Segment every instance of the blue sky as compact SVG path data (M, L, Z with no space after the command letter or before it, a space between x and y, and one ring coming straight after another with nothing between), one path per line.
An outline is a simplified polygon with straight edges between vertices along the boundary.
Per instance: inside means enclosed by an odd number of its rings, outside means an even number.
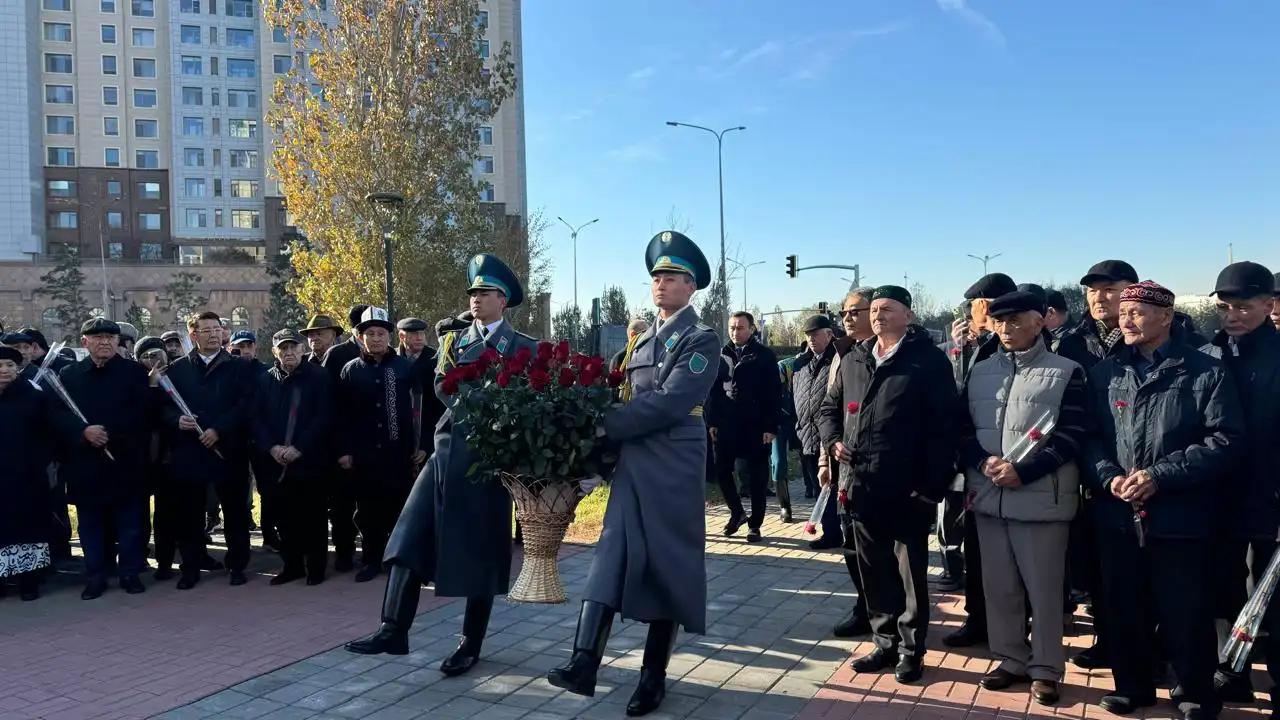
M647 0L635 4L588 0L531 0L523 4L529 207L577 224L602 218L578 237L579 293L583 306L607 284L621 285L635 302L645 297L644 245L674 211L691 225L689 232L715 264L719 243L715 141L707 132L665 126L668 119L715 127L748 126L724 140L727 244L746 262L766 261L749 271L749 304L791 309L842 296L848 272L815 270L787 279L784 257L796 252L802 264L858 264L870 284L921 282L939 301L954 302L982 270L967 254L1003 254L990 265L1022 282L1074 282L1096 261L1117 256L1181 294L1207 294L1233 243L1236 260L1253 259L1280 270L1280 2L1257 0L854 0L809 5L761 0ZM556 268L553 303L570 302L574 289L569 231L557 222L550 232ZM741 302L741 281L734 283L735 305Z

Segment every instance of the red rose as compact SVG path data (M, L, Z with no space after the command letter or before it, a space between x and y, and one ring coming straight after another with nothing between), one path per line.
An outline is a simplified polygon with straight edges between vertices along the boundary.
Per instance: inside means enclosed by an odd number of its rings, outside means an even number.
M571 350L569 342L566 340L562 340L554 347L553 354L554 359L559 362L565 362L569 359Z
M516 351L515 358L520 360L524 363L527 364L532 358L533 353L528 346L522 346Z
M560 371L557 380L560 387L569 387L573 386L577 378L571 367L563 367Z
M496 378L496 384L501 388L507 388L511 379L511 374L505 371L500 371Z
M847 412L851 414L855 414L859 412L860 406L858 402L854 401L850 401L846 406Z
M611 388L617 388L624 382L624 374L620 371L613 371L607 376L606 383Z
M589 358L585 354L579 353L574 353L569 360L570 365L576 368L583 368L587 363Z
M1039 429L1033 428L1028 433L1029 437L1033 442L1037 442L1043 438L1043 433Z
M587 366L582 369L579 375L580 384L584 386L590 386L600 379L600 372L593 367Z
M471 363L463 366L465 369L463 379L468 382L477 380L482 376L483 372L482 368L477 363Z
M537 345L537 357L540 359L549 359L552 357L554 350L554 345L548 341L540 341Z
M452 396L458 392L459 388L459 382L457 378L446 373L446 376L442 382L441 387L442 391L447 395Z
M518 375L522 374L526 366L526 362L518 355L515 357L507 360L504 365L505 371L509 374L514 375Z
M843 505L848 503L847 491L842 489L838 491L838 502Z
M484 350L479 357L478 361L480 364L485 366L494 364L500 361L501 357L497 350L491 347Z
M540 369L536 369L529 374L529 382L531 387L535 390L540 391L545 389L550 382L550 377L548 373Z
M592 356L587 359L585 363L585 367L593 369L598 374L602 373L605 363L604 358L597 356Z

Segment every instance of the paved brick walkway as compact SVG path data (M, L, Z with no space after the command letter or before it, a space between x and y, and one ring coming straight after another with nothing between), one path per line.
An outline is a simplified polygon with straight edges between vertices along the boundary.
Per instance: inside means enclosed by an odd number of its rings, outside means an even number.
M339 645L376 627L382 582L354 585L347 574L314 589L299 585L270 588L262 577L242 588L230 588L217 573L192 593L179 593L166 583L137 598L114 591L95 603L80 602L78 584L65 584L39 603L0 602L0 719L57 718L375 718L474 718L482 720L620 717L637 679L645 626L617 622L595 699L572 696L548 685L542 675L568 658L579 605L533 606L498 603L481 663L468 677L444 678L436 668L454 647L461 620L461 603L436 601L426 591L408 657L366 657L347 654ZM867 644L830 638L831 625L852 605L851 586L838 553L809 551L800 522L784 526L771 518L759 546L718 536L726 515L717 509L708 513L709 633L704 636L684 636L670 667L669 696L657 718L780 720L784 718L857 718L861 720L930 720L1045 715L1108 718L1095 704L1109 683L1109 673L1070 672L1059 708L1029 707L1025 692L993 693L978 689L977 680L991 665L983 651L945 652L938 640L961 619L955 596L937 596L925 681L915 686L898 686L890 676L855 676L847 666L850 655L867 651ZM561 570L572 597L579 591L591 561L590 549L567 548ZM254 566L263 573L275 568L275 556L259 555ZM1175 717L1167 705L1137 717ZM1260 715L1262 711L1232 709L1224 717ZM1077 648L1088 644L1084 635L1069 639Z

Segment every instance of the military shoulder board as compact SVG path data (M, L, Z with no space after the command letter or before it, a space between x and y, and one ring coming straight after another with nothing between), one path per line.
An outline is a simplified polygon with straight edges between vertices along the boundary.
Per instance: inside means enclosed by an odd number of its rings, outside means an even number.
M713 332L713 329L708 325L702 322L696 323L696 328L701 331L708 332Z

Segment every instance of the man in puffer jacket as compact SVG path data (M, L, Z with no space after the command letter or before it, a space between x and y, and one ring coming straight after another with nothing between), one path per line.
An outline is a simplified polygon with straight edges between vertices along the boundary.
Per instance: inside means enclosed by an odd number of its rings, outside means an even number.
M971 511L983 551L982 575L989 646L1000 664L980 680L984 689L1001 690L1029 681L1033 698L1042 705L1055 705L1065 664L1063 641L1063 586L1070 525L1078 507L1079 473L1076 460L1089 433L1085 371L1075 362L1052 353L1042 339L1044 300L1031 291L1016 291L992 300L989 311L1001 349L972 368L965 391L967 425L961 453ZM1029 600L1032 620L1031 641L1027 642L1025 620Z

